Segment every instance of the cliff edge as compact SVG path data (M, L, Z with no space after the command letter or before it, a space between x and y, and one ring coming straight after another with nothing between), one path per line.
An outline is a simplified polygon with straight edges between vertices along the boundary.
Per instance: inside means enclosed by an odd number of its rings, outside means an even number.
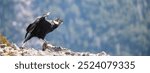
M38 50L34 48L20 47L19 47L15 44L14 43L10 44L9 42L4 36L0 35L0 56L108 56L108 54L103 51L99 53L82 52L76 52L72 51L69 49L57 46L52 46L54 45L44 43L42 47L43 48Z
M47 45L44 51L42 50L37 50L33 48L21 48L16 45L17 44L12 44L12 46L8 46L5 44L0 44L0 56L108 56L108 54L107 54L103 51L99 53L93 54L95 53L85 52L74 52L69 49L55 46L53 46L49 44L48 43L48 47Z

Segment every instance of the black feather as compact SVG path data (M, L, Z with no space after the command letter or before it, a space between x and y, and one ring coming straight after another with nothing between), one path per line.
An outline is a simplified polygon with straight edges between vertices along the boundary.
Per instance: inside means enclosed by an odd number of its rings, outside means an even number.
M57 20L59 24L56 24L52 22L48 22L45 18L46 17L41 17L37 19L27 27L25 36L25 40L24 43L31 39L33 37L37 37L44 40L44 39L47 33L48 34L50 32L51 32L59 26L60 23L61 25L62 20L58 19L60 20L56 19Z

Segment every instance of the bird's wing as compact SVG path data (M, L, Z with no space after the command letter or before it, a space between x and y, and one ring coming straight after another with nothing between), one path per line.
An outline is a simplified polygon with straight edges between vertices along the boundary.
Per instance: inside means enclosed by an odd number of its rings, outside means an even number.
M27 37L28 33L30 33L34 30L35 26L36 25L32 23L32 24L29 25L26 30L27 31L25 35L25 39Z
M39 21L40 18L37 18L33 23L28 26L26 30L28 33L33 31Z
M34 22L29 25L26 30L27 33L25 35L25 39L27 37L28 33L30 33L35 29L36 25L39 21L40 18L37 18Z
M33 31L36 25L36 24L33 23L29 25L26 30L28 33Z

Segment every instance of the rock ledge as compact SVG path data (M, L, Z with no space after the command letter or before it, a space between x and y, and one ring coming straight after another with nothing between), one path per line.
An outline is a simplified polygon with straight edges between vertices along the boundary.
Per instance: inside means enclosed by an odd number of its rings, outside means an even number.
M43 44L43 48L45 49L41 50L37 50L33 48L23 48L23 49L19 47L15 44L10 45L12 46L8 46L5 44L0 44L0 56L109 56L108 54L103 51L99 53L93 54L95 53L85 52L74 52L66 48L65 48L54 46L50 44L47 45Z

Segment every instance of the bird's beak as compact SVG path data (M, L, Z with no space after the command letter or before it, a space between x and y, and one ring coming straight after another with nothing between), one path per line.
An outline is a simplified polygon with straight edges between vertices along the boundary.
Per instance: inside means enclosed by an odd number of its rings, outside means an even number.
M63 20L60 20L60 24L63 24Z

